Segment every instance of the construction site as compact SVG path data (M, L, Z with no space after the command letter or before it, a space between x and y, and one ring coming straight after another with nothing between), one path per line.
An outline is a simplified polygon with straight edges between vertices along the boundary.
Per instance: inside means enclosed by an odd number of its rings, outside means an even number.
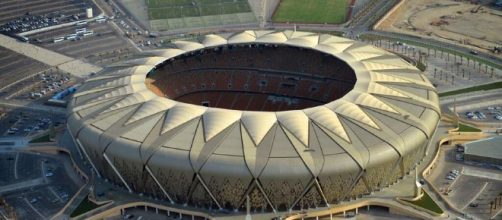
M429 37L434 39L456 44L461 44L476 50L493 53L497 56L502 56L500 52L500 46L502 43L502 9L495 7L494 0L471 0L467 1L451 0L404 0L397 5L381 21L376 24L375 29L380 30L413 35L423 37Z

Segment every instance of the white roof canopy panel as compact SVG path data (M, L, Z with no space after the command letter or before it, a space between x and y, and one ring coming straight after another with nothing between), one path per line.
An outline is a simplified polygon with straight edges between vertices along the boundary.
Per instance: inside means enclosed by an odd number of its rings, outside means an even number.
M67 123L71 131L95 129L94 137L85 137L86 140L99 140L102 135L119 142L121 138L133 140L146 149L158 147L175 151L172 155L182 161L189 160L194 174L205 169L208 173L217 172L212 168L225 169L225 166L204 166L207 161L216 164L222 162L229 166L241 166L245 163L252 177L262 179L264 171L273 176L276 170L281 170L280 176L308 175L308 180L324 175L322 167L331 166L332 158L339 158L344 163L335 165L344 169L360 170L365 168L372 156L368 151L375 139L392 139L387 142L402 149L423 147L419 144L409 145L400 133L388 130L395 127L387 124L397 120L407 126L419 128L407 132L417 138L414 143L424 143L428 141L422 131L434 131L440 116L437 97L434 88L421 72L394 54L364 43L330 35L296 31L250 30L232 34L209 34L200 41L175 41L174 48L150 51L142 55L150 56L124 62L84 83L73 97L67 109L73 118ZM353 89L340 98L310 108L275 112L234 110L189 104L157 95L146 87L146 75L158 65L183 54L198 55L190 52L211 47L237 44L301 47L318 51L342 60L353 70L357 80ZM299 174L293 169L278 162L277 169L269 168L272 161L293 161L306 172ZM369 133L377 138L367 138ZM232 157L223 161L212 161ZM134 141L122 141L119 143L128 143ZM425 91L427 96L419 95ZM420 112L427 112L423 117ZM127 150L132 147L123 147Z

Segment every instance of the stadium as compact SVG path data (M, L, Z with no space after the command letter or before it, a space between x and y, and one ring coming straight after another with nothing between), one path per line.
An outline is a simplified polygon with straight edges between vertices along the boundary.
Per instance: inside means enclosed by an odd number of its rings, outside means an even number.
M412 65L394 54L367 44L331 35L292 31L246 31L232 34L208 35L197 41L175 41L172 48L147 52L144 57L134 59L109 67L101 74L87 80L73 97L68 108L68 128L82 154L88 158L97 174L136 193L141 193L177 204L197 208L245 211L248 203L253 211L266 212L321 207L360 197L395 183L411 171L424 156L430 139L436 128L440 115L436 90L422 73Z

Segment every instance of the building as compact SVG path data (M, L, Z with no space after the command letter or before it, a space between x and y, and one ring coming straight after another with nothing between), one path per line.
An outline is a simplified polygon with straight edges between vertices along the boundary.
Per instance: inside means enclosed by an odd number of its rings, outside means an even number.
M502 8L502 0L496 0L498 1L494 2L494 5L499 8Z
M464 161L468 161L480 163L486 163L495 165L502 166L502 136L498 136L489 138L475 141L464 144Z
M207 35L200 42L178 41L173 43L173 48L147 52L144 56L111 67L82 85L69 104L68 128L80 150L100 176L123 186L132 192L141 193L194 208L244 211L247 197L252 211L269 211L320 207L365 195L394 183L412 170L425 154L430 139L435 131L440 115L436 90L422 73L406 61L391 53L363 43L331 35L291 31L245 31L233 34Z

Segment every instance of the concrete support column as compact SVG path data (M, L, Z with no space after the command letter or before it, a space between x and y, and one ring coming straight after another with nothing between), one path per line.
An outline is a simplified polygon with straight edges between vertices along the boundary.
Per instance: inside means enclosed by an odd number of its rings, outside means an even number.
M170 212L171 211L167 210L167 216L170 216Z
M333 213L330 213L330 220L333 220Z
M356 208L355 211L356 214L358 214L358 208Z
M156 214L158 214L158 208L155 208Z
M147 210L148 212L148 210L147 206L144 206L145 213Z

